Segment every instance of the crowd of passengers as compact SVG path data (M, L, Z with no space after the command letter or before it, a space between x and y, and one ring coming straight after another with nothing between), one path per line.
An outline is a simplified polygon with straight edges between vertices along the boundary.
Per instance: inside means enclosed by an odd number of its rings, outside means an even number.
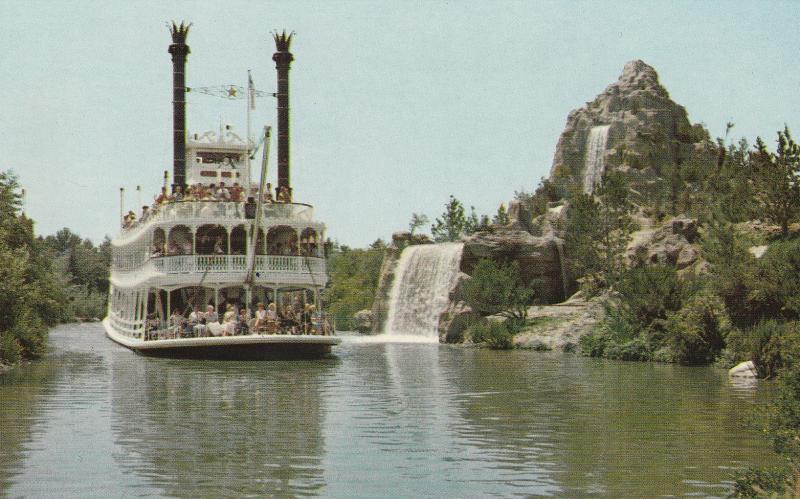
M298 256L309 257L318 256L318 248L316 242L301 242L300 246L293 244L277 242L270 249L269 254L283 256ZM193 247L191 241L186 240L181 243L175 241L171 241L165 246L159 243L154 243L150 255L153 259L164 256L187 255L193 255ZM215 238L205 235L199 237L198 244L198 251L200 254L219 255L224 255L228 254L225 242L221 235L216 236ZM243 255L245 250L241 247L231 248L231 254L236 255Z
M298 299L291 305L286 305L279 310L275 303L270 303L267 307L262 303L258 303L254 316L250 315L246 309L230 302L226 306L226 310L221 319L213 305L208 305L204 313L199 306L196 311L191 305L183 312L179 307L172 311L167 329L163 329L160 321L153 313L148 317L147 332L147 340L162 339L270 334L296 335L301 334L326 335L331 334L331 327L323 314L317 311L313 304L302 304Z
M173 193L168 193L167 187L162 187L161 193L155 197L153 206L143 206L139 222L144 222L166 204L187 201L206 201L243 202L257 199L259 189L253 186L248 194L246 187L240 186L237 182L228 188L223 181L218 184L212 183L208 185L198 183L188 187L184 193L181 186L176 186ZM284 186L277 188L274 199L272 193L272 185L268 182L265 190L264 203L292 203L291 189ZM137 214L131 210L123 218L123 228L131 228L137 224Z

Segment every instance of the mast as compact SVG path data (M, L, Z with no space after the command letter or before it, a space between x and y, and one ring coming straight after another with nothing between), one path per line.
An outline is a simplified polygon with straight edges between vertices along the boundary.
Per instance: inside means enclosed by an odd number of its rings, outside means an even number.
M185 43L191 23L187 24L183 22L177 26L173 20L170 30L173 42L169 47L168 52L172 55L173 69L173 144L174 154L172 191L174 192L179 185L185 191L186 165L185 151L186 132L185 127L186 123L185 80L185 69L187 56L190 52L189 46Z
M278 125L278 189L286 187L291 194L290 182L290 118L289 95L289 69L294 56L289 52L293 33L288 34L284 31L280 33L274 33L273 37L275 41L277 50L272 57L276 64L277 73Z
M270 126L264 127L264 147L261 172L256 210L256 214L254 222L251 228L251 243L247 253L247 272L245 281L248 285L248 288L252 288L254 277L255 254L258 236L258 232L261 227L261 223L263 214L263 205L266 186L267 172L271 130Z

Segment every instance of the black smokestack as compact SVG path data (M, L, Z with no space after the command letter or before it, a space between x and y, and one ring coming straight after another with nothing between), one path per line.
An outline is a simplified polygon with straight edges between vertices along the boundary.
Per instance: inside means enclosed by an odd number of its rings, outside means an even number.
M278 127L278 188L285 187L290 190L290 129L289 84L289 72L293 56L289 51L293 33L287 34L285 32L273 34L277 50L272 57L276 64L277 73Z
M185 125L186 121L185 100L185 72L186 58L190 51L189 47L185 44L189 29L191 25L183 22L178 26L173 22L170 29L173 43L169 47L169 52L172 56L173 68L173 143L174 149L173 182L172 189L174 193L177 186L185 188L186 176L185 141L186 134Z

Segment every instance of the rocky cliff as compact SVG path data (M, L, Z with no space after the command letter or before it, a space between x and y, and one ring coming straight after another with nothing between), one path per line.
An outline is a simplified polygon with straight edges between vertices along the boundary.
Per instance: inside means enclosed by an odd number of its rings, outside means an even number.
M640 180L646 182L668 174L670 166L679 165L690 157L694 150L694 144L707 137L703 126L690 124L685 108L672 101L666 89L660 84L655 69L640 60L635 60L626 64L620 77L593 100L580 109L574 110L568 115L566 127L559 138L550 175L551 179L563 186L568 182L583 183L587 160L591 155L590 133L593 127L609 126L602 158L605 170L621 170L629 173L633 182Z

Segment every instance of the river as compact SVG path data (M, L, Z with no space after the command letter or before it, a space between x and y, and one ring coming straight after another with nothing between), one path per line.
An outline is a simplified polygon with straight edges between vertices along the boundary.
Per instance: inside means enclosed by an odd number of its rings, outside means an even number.
M50 332L51 353L44 359L0 375L0 495L50 497L174 496L181 497L322 495L327 497L508 496L607 496L650 497L675 495L724 496L729 489L732 469L776 461L762 435L749 422L752 407L767 398L767 388L737 387L719 369L596 360L573 355L524 351L499 352L431 344L386 344L346 337L333 358L317 361L225 362L154 359L138 356L106 339L99 324L61 326Z

